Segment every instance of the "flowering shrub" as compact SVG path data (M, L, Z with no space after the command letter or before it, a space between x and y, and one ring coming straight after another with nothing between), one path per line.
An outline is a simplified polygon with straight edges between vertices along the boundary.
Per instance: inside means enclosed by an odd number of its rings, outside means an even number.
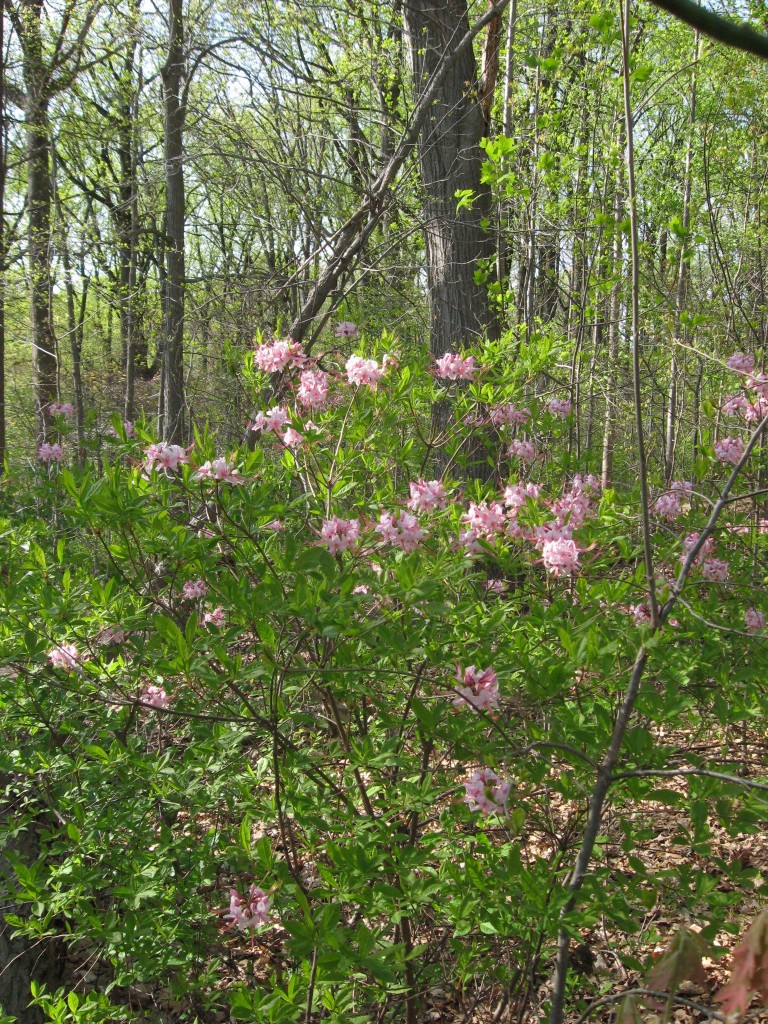
M563 880L582 841L585 811L641 644L652 666L610 784L609 855L593 857L589 884L565 919L570 934L588 936L599 918L608 936L649 927L644 911L664 893L669 912L698 918L708 939L728 923L729 897L695 884L693 869L661 884L643 857L643 809L656 801L680 812L680 847L705 860L710 827L747 832L763 814L758 796L739 788L728 742L687 742L690 726L727 738L735 722L764 722L768 704L761 672L765 610L755 552L765 556L766 532L748 501L728 505L729 521L705 527L724 475L711 453L745 451L740 435L678 470L696 483L653 475L653 594L643 571L635 479L604 491L591 473L600 458L568 449L569 412L536 393L534 366L496 342L473 354L443 356L434 367L377 349L369 356L304 353L291 342L270 342L252 358L250 381L265 411L253 413L251 450L222 451L203 433L189 449L157 441L138 423L133 445L123 431L103 465L34 473L35 496L47 514L6 515L7 571L2 577L0 722L7 737L0 770L18 779L18 812L5 834L45 822L35 863L17 865L15 886L30 912L12 923L37 943L59 936L100 961L119 990L173 989L179 1020L192 1022L203 1005L245 1021L296 1021L326 1011L337 1020L402 1019L403 997L461 985L478 971L505 988L552 969L565 899ZM674 617L653 630L693 549L698 550ZM237 969L248 943L264 953L264 975ZM445 402L448 428L429 434L432 409ZM515 995L519 1019L531 1012L527 980ZM696 775L705 765L734 783ZM620 855L632 858L631 872L613 864ZM511 436L523 424L530 441Z

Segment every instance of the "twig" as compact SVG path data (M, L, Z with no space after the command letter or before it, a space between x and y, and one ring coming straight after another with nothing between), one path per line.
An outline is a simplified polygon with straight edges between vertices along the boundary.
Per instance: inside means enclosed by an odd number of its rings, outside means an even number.
M703 1014L710 1020L725 1021L725 1017L719 1013L693 1001L683 996L642 988L634 988L609 996L604 997L592 1003L573 1024L583 1024L594 1011L602 1006L615 1003L629 996L635 995L646 996L667 1001L671 1000L695 1010Z

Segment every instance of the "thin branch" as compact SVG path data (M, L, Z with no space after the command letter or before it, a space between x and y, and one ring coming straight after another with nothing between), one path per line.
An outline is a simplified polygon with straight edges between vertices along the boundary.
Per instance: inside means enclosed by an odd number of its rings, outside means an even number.
M646 996L666 1002L670 1000L695 1010L704 1015L710 1020L725 1021L725 1017L719 1013L680 995L643 988L632 988L613 995L604 997L591 1004L573 1024L583 1024L595 1010L603 1006L613 1004L633 995Z
M684 769L640 769L617 773L612 776L613 782L629 778L644 777L704 776L739 785L746 788L750 788L768 792L768 784L729 774L708 769L688 768Z

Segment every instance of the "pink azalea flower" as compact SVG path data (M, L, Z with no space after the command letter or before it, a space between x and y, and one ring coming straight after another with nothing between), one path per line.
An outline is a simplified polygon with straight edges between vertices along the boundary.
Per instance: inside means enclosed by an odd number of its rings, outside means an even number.
M739 438L734 438L726 437L714 443L714 452L717 459L722 462L733 464L737 464L743 456L744 450L744 442Z
M189 463L188 452L181 446L164 442L159 442L148 447L145 452L146 459L145 466L146 473L156 469L162 469L170 471L177 471L182 463Z
M205 596L208 591L207 584L201 579L197 579L199 580L186 582L183 587L182 595L185 600L196 600Z
M639 603L630 607L630 611L633 615L635 626L651 625L652 620L650 606L646 603Z
M750 608L746 610L744 617L746 630L752 634L760 632L765 628L766 622L766 617L762 612L754 608Z
M324 520L321 530L321 543L334 555L338 554L351 548L357 543L360 533L359 523L357 519L347 521L334 516L329 520Z
M208 461L201 466L191 479L196 480L210 479L219 482L224 482L232 484L242 484L246 483L246 479L240 474L239 470L235 468L224 458L217 458L212 461Z
M203 619L204 623L214 625L221 628L225 625L226 619L222 606L218 606L212 611L206 612Z
M296 367L302 365L306 358L303 354L301 344L288 339L287 341L276 340L263 344L256 348L254 355L254 361L258 369L263 372L272 373L279 372L288 367Z
M143 690L140 696L141 701L157 709L164 709L168 706L170 698L164 689L160 686L152 684L147 684Z
M62 445L58 443L53 443L43 442L39 447L37 451L38 458L42 461L47 463L56 462L61 462L64 457L64 451Z
M680 514L681 508L681 502L677 493L666 493L659 496L654 504L654 511L660 516L668 521L672 521Z
M465 795L464 799L471 811L479 811L487 816L495 813L506 814L507 806L511 785L510 781L502 781L496 773L489 769L476 769L465 785Z
M225 918L231 920L236 927L242 931L263 926L269 923L268 915L271 905L271 899L263 890L252 884L247 896L243 896L234 889L230 889L230 906Z
M747 403L744 412L745 418L748 423L755 423L761 421L768 413L768 397L759 394L751 403Z
M543 549L544 544L551 541L568 540L572 538L574 526L559 520L555 520L537 526L533 528L532 535L533 542L540 550Z
M364 358L358 355L352 355L346 362L345 367L349 383L353 385L366 385L373 391L384 375L384 369L380 367L376 360Z
M546 570L555 576L568 575L578 568L578 561L579 551L575 542L571 539L563 538L545 541L542 547L542 558Z
M415 511L422 511L443 508L447 502L447 497L443 483L439 480L425 481L421 478L416 482L408 482L411 496L406 506Z
M536 459L536 453L534 445L531 441L518 439L511 442L507 450L510 457L518 457L526 461L530 461Z
M135 437L135 425L133 421L125 420L121 423L127 439ZM119 435L117 431L114 427L110 426L106 432L108 436L119 438Z
M768 398L768 375L762 372L752 376L747 379L747 386L761 397Z
M504 495L504 504L511 510L513 514L516 514L518 509L525 506L529 500L537 500L540 494L541 486L531 483L525 484L519 483L514 485L509 485L505 488Z
M289 417L287 409L282 406L276 406L264 413L258 412L254 420L249 426L250 430L263 432L272 431L279 435L287 422Z
M315 370L306 370L301 373L300 382L297 392L297 400L304 406L316 408L322 407L327 403L328 395L328 376L324 371L317 369Z
M483 501L479 503L470 502L468 513L462 516L462 522L467 524L469 528L476 537L481 537L490 540L505 530L505 518L504 511L500 503Z
M481 670L470 664L466 669L457 668L456 679L460 685L454 688L457 695L453 702L456 707L466 703L474 710L492 710L498 706L499 695L498 680L495 672L491 667Z
M490 579L483 581L482 586L487 593L503 594L508 588L506 581L499 579Z
M490 421L494 426L515 425L524 425L530 420L530 411L526 408L522 409L518 409L511 403L493 407L490 411Z
M285 429L282 439L283 443L288 447L299 447L304 440L304 435L290 426Z
M567 418L571 412L572 404L570 399L564 399L554 398L550 400L547 408L550 413L560 418Z
M458 539L458 545L464 548L465 554L469 556L479 555L483 553L483 547L477 534L470 528L465 531L460 531Z
M69 402L53 402L48 405L47 412L50 417L61 415L69 419L74 415L74 406Z
M705 560L701 566L701 578L707 581L721 583L726 581L728 577L729 566L726 561L713 557Z
M688 554L698 542L699 536L697 531L686 536L683 542L683 555L679 558L682 565L685 561ZM700 565L710 554L713 550L714 546L714 541L712 537L708 537L698 554L694 564Z
M743 394L736 394L728 397L721 407L722 414L726 416L737 415L743 415L749 406L749 401Z
M100 630L95 639L96 643L106 646L113 646L123 644L127 637L127 632L119 627L105 626Z
M463 357L454 353L448 353L436 360L435 374L438 378L454 380L473 380L476 370L473 356Z
M727 358L726 362L726 366L735 371L741 373L750 373L754 368L755 362L754 357L750 354L745 354L738 351Z
M359 333L357 325L352 322L347 321L343 321L338 323L335 329L335 333L336 337L346 339L355 339Z
M53 668L60 668L67 671L79 671L81 666L84 661L88 660L88 656L79 652L77 646L73 643L63 643L58 645L48 652L48 658Z
M385 511L380 517L380 522L375 528L375 532L381 536L383 542L393 544L400 547L403 551L408 552L416 548L424 536L424 532L420 528L416 517L403 511L395 518L394 514Z

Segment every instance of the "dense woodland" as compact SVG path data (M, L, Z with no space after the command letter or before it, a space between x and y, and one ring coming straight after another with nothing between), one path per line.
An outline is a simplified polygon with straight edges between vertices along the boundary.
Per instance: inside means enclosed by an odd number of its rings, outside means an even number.
M687 0L442 0L2 0L0 51L0 1024L135 1024L479 1022L582 1024L764 1020L768 1003L768 689L765 678L768 559L768 8L763 0L698 5Z

